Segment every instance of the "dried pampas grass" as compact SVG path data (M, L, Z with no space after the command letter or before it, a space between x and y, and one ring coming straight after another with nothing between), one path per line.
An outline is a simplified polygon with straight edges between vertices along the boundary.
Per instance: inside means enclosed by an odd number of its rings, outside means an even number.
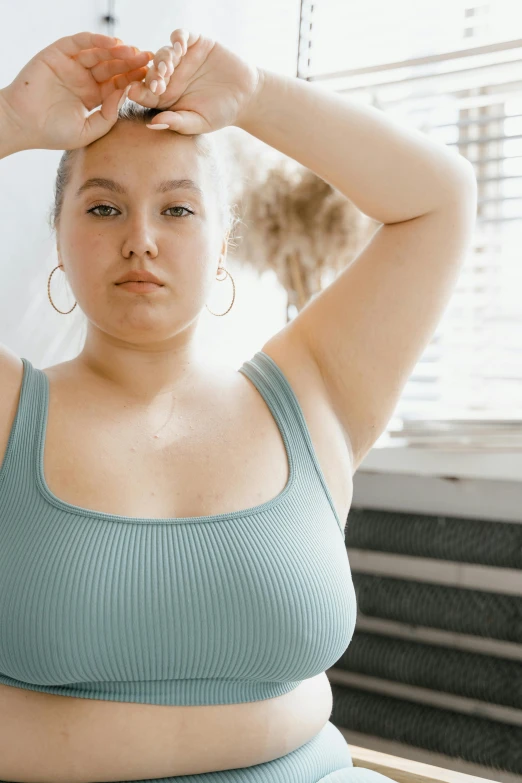
M269 269L274 271L279 282L286 290L288 298L287 315L294 307L298 312L312 298L327 286L355 257L380 224L365 215L345 196L311 171L294 160L238 129L228 129L227 139L231 152L227 155L230 177L229 191L235 204L238 219L230 255L242 264L247 264L261 274Z

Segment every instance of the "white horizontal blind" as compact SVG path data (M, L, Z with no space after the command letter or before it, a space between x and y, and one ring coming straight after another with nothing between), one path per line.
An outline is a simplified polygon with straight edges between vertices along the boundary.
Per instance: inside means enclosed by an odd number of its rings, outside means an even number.
M522 4L519 0L366 0L361 4L340 0L302 0L298 76L377 107L405 125L416 128L468 159L474 166L479 188L477 221L474 240L453 295L436 332L407 383L386 434L386 438L406 438L407 442L432 448L522 449L522 38Z

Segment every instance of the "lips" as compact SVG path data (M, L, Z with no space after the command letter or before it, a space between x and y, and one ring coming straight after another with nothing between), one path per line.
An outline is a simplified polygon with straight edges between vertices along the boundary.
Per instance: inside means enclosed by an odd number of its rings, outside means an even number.
M161 288L165 286L159 284L148 281L141 282L139 281L127 281L127 282L118 283L118 287L122 288L127 291L130 291L138 293L150 293L159 291L160 287Z
M160 280L151 273L145 270L134 270L124 274L119 280L115 281L118 286L126 282L143 282L154 283L157 285L162 286L163 285Z

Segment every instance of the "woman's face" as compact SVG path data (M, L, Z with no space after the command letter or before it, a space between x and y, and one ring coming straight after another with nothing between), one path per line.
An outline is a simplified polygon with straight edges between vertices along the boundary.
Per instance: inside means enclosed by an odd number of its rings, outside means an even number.
M119 122L110 132L89 146L78 150L72 164L72 175L65 191L57 238L59 257L78 305L88 318L90 329L95 327L117 339L134 343L160 342L177 335L191 326L190 335L196 327L198 315L211 295L221 255L226 249L216 198L208 172L206 160L198 153L193 139L167 131L153 131L138 123ZM150 293L132 292L116 284L116 280L131 269L151 271L164 285ZM201 193L182 183L175 188L165 183L171 180L192 180ZM113 187L108 183L86 183L93 178L113 181Z

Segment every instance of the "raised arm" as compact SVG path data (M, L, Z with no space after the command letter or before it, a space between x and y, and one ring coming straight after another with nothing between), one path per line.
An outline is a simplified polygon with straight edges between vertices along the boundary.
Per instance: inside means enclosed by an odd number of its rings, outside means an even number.
M264 71L256 94L238 126L306 166L349 198L360 210L383 224L355 259L278 334L278 342L306 357L322 377L324 394L341 423L353 453L353 472L386 427L411 373L432 336L452 294L472 240L477 208L477 183L471 162L418 131L396 122L382 111L299 80Z
M346 196L363 212L377 221L387 224L410 220L436 209L454 194L455 186L468 185L474 178L473 168L469 161L441 143L432 140L425 134L396 121L384 112L355 99L341 95L300 79L261 69L259 87L246 113L236 125L310 169Z
M145 77L152 53L122 44L120 39L96 33L81 32L58 39L37 53L22 69L12 82L0 90L0 159L26 149L75 149L86 145L107 133L117 121L118 103L130 83ZM0 344L0 465L15 410L22 377L22 361L10 349Z

